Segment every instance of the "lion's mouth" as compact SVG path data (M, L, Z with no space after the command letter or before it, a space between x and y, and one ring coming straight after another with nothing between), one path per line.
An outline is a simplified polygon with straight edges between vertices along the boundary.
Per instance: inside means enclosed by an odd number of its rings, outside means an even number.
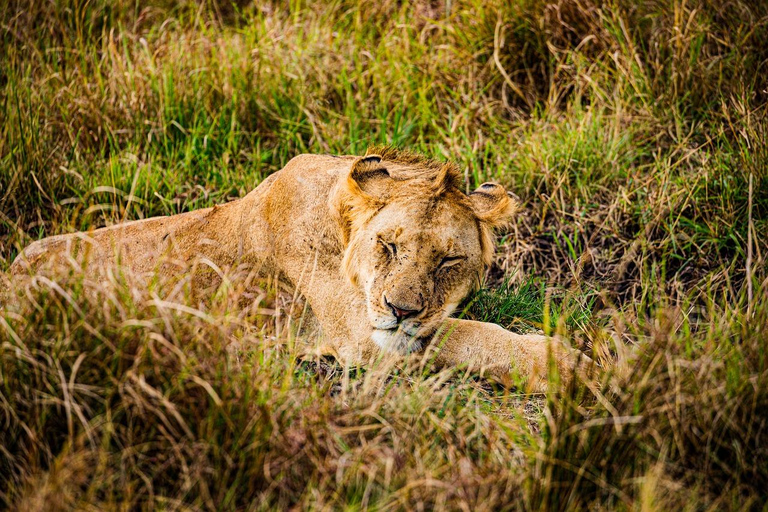
M405 328L402 326L397 326L389 329L374 328L371 337L378 346L386 351L399 353L403 355L421 350L425 344L426 336L420 336L419 327L413 327Z
M412 337L423 336L422 329L423 324L419 321L414 323L404 324L396 324L389 326L372 326L374 330L384 331L393 334L397 334L397 333Z

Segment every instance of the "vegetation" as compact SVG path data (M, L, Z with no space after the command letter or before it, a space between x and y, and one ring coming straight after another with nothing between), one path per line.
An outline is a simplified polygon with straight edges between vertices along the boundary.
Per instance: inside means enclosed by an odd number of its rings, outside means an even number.
M746 1L519 0L256 2L244 0L57 0L48 2L4 1L0 8L0 265L4 272L24 245L41 237L208 206L243 195L299 152L360 153L373 144L392 144L461 164L469 188L496 179L520 196L521 212L503 236L485 288L468 300L462 314L519 329L558 333L600 361L599 384L560 386L555 378L546 397L500 388L457 369L435 373L416 358L401 364L347 369L329 360L299 361L277 289L255 295L236 281L203 304L191 304L180 287L157 282L147 289L120 272L101 282L75 268L22 281L0 275L0 508L252 509L281 508L469 509L758 509L768 500L768 277L764 266L768 248L768 3Z

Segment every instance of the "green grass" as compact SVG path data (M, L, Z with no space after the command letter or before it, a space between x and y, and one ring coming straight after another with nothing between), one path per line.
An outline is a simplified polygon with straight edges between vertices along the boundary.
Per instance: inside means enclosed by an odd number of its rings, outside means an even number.
M280 321L255 310L278 307L274 292L249 309L237 301L248 293L236 283L191 314L152 302L158 297L184 304L189 300L158 283L153 297L126 278L98 284L79 274L15 284L3 274L0 334L0 506L248 509L276 508L703 509L758 509L766 500L766 368L768 216L767 6L759 2L583 0L408 2L202 0L198 2L109 0L38 2L9 1L0 4L0 266L4 272L24 245L45 236L200 208L242 196L300 152L361 153L371 145L391 144L460 164L469 188L497 179L521 198L520 211L501 239L484 288L466 302L465 315L521 331L540 330L567 338L601 363L600 390L554 386L546 397L501 389L458 370L435 374L412 362L397 368L345 369L330 361L298 362L289 335L274 337Z
M587 294L576 294L555 290L547 290L545 283L530 278L524 282L513 284L510 278L493 288L482 288L467 299L468 315L476 320L495 323L513 331L528 332L540 330L552 333L561 321L569 329L584 328L592 322L591 314L596 298ZM578 295L580 302L575 300Z

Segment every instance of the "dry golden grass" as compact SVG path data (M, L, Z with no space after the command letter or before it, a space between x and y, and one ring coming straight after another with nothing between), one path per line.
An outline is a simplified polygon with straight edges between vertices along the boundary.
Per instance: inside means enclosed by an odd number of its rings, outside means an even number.
M414 361L397 368L344 369L331 361L297 362L291 333L273 314L283 305L273 289L260 296L237 281L200 305L163 283L137 287L128 274L100 283L74 269L13 284L3 275L0 331L0 507L33 509L110 508L225 509L300 508L461 509L758 509L768 500L766 466L768 286L765 261L768 250L768 81L768 5L762 2L561 0L416 2L259 2L218 0L130 2L119 0L32 2L11 0L0 4L0 263L5 270L23 245L44 236L208 206L245 193L299 152L361 153L373 144L392 144L460 165L469 188L489 179L500 180L520 197L525 208L501 241L486 289L467 303L467 315L517 328L560 332L603 363L599 389L554 387L546 398L497 389L460 371L432 374Z

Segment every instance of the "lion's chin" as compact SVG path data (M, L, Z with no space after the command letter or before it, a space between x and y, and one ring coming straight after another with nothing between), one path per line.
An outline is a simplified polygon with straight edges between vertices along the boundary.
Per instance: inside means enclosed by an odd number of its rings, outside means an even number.
M373 329L371 337L376 344L383 350L387 352L392 352L404 355L414 352L420 351L424 345L423 338L410 335L400 329Z

